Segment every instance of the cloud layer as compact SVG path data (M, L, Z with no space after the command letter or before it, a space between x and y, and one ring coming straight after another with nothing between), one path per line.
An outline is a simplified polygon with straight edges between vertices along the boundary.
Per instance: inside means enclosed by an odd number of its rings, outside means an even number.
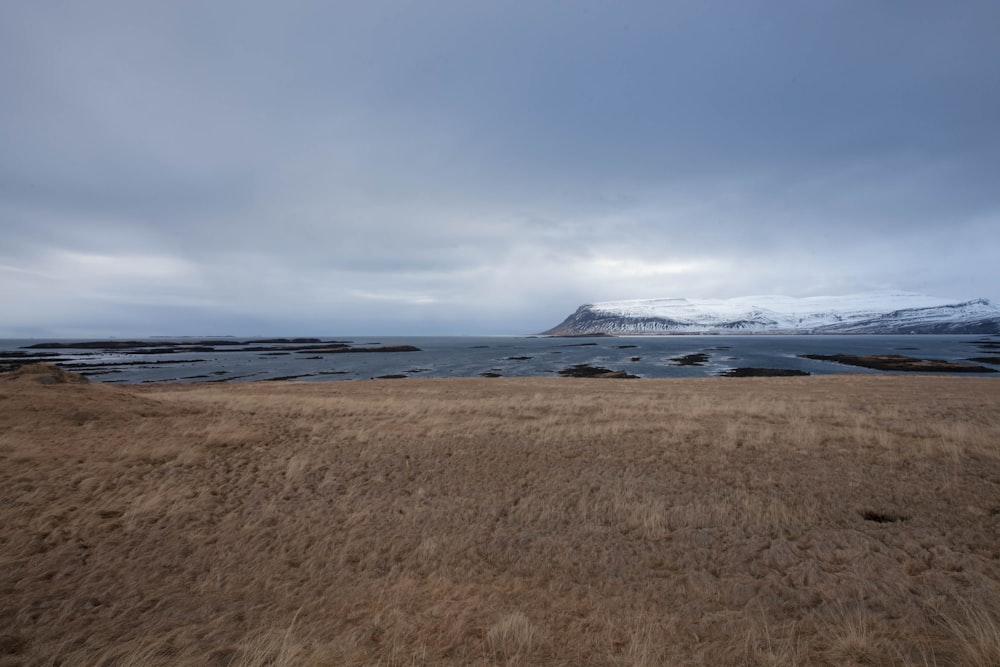
M725 297L757 293L803 296L895 288L963 298L1000 296L996 230L1000 228L1000 42L994 38L1000 15L995 3L605 2L509 3L101 2L5 3L0 12L0 297L5 305L0 336L192 333L518 333L546 329L584 301L665 296Z

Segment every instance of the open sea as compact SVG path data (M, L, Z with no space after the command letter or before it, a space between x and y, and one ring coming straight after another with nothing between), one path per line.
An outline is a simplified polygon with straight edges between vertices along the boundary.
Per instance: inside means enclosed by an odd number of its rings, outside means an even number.
M420 351L394 352L321 353L308 350L289 350L286 343L261 343L252 339L232 339L222 345L198 345L199 339L169 339L181 343L178 348L105 350L85 349L24 349L31 345L50 341L0 339L0 365L27 359L21 354L44 355L37 358L89 376L94 381L122 383L273 380L328 381L366 379L387 376L425 377L528 376L556 376L562 370L580 363L648 378L695 377L715 376L736 368L796 369L812 374L889 372L799 357L804 354L894 355L977 364L995 371L1000 371L1000 336L960 335L714 336L652 336L567 338L501 336L479 337L330 337L321 340L348 342L355 348L409 345ZM701 354L694 365L683 365L682 357ZM1000 379L1000 372L969 374ZM142 339L161 344L162 339ZM200 347L198 352L183 347Z

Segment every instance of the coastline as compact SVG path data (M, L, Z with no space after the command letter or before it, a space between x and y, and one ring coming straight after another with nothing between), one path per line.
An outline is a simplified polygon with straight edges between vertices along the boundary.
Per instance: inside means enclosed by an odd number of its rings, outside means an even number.
M215 382L297 379L309 381L337 381L387 377L555 377L574 367L599 368L606 372L648 378L717 376L767 370L815 374L905 372L915 369L931 372L975 372L1000 378L1000 337L950 335L889 336L837 335L825 336L665 336L561 338L513 337L367 337L252 339L171 339L76 341L45 341L0 341L0 370L43 360L103 382L125 384L198 381Z

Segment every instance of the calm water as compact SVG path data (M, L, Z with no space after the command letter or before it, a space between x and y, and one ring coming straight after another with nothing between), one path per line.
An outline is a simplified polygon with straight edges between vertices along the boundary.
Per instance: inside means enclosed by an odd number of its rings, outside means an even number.
M95 381L134 383L152 381L250 381L293 377L305 381L328 381L369 378L397 374L415 377L469 377L491 372L504 376L551 376L570 365L589 364L651 378L712 376L735 367L798 369L814 374L883 372L797 357L802 354L898 354L920 358L958 361L972 357L997 356L1000 351L980 348L976 341L1000 341L1000 336L959 335L911 336L697 336L578 338L489 337L334 337L329 340L351 341L355 347L410 344L420 348L419 352L320 354L309 352L253 351L180 352L169 354L134 354L127 351L108 353L90 350L20 350L40 340L0 340L0 354L13 351L46 352L59 356L58 364L89 375ZM705 353L709 359L701 366L679 366L672 358L695 353ZM980 377L1000 377L1000 373L973 375Z

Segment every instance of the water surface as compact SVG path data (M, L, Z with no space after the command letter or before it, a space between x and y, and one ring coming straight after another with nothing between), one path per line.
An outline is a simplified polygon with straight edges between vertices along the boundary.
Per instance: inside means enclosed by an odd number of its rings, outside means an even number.
M804 354L897 354L920 358L953 361L1000 355L1000 350L983 348L983 341L1000 342L999 336L957 335L755 336L636 336L581 338L503 337L437 337L333 336L322 340L350 341L356 347L383 345L414 345L421 351L321 354L304 351L282 351L279 344L257 345L270 351L245 351L238 346L218 347L214 351L141 354L126 350L109 352L90 350L23 350L40 340L0 340L0 354L18 351L53 354L60 365L89 375L95 381L136 383L154 381L248 381L289 378L307 381L362 379L391 375L414 377L476 377L485 373L506 376L554 376L571 365L584 364L625 371L645 378L694 377L713 376L738 367L797 369L813 374L885 372L799 357ZM680 365L675 359L700 352L708 357L701 365ZM981 364L999 370L1000 365ZM977 376L1000 376L994 372Z

